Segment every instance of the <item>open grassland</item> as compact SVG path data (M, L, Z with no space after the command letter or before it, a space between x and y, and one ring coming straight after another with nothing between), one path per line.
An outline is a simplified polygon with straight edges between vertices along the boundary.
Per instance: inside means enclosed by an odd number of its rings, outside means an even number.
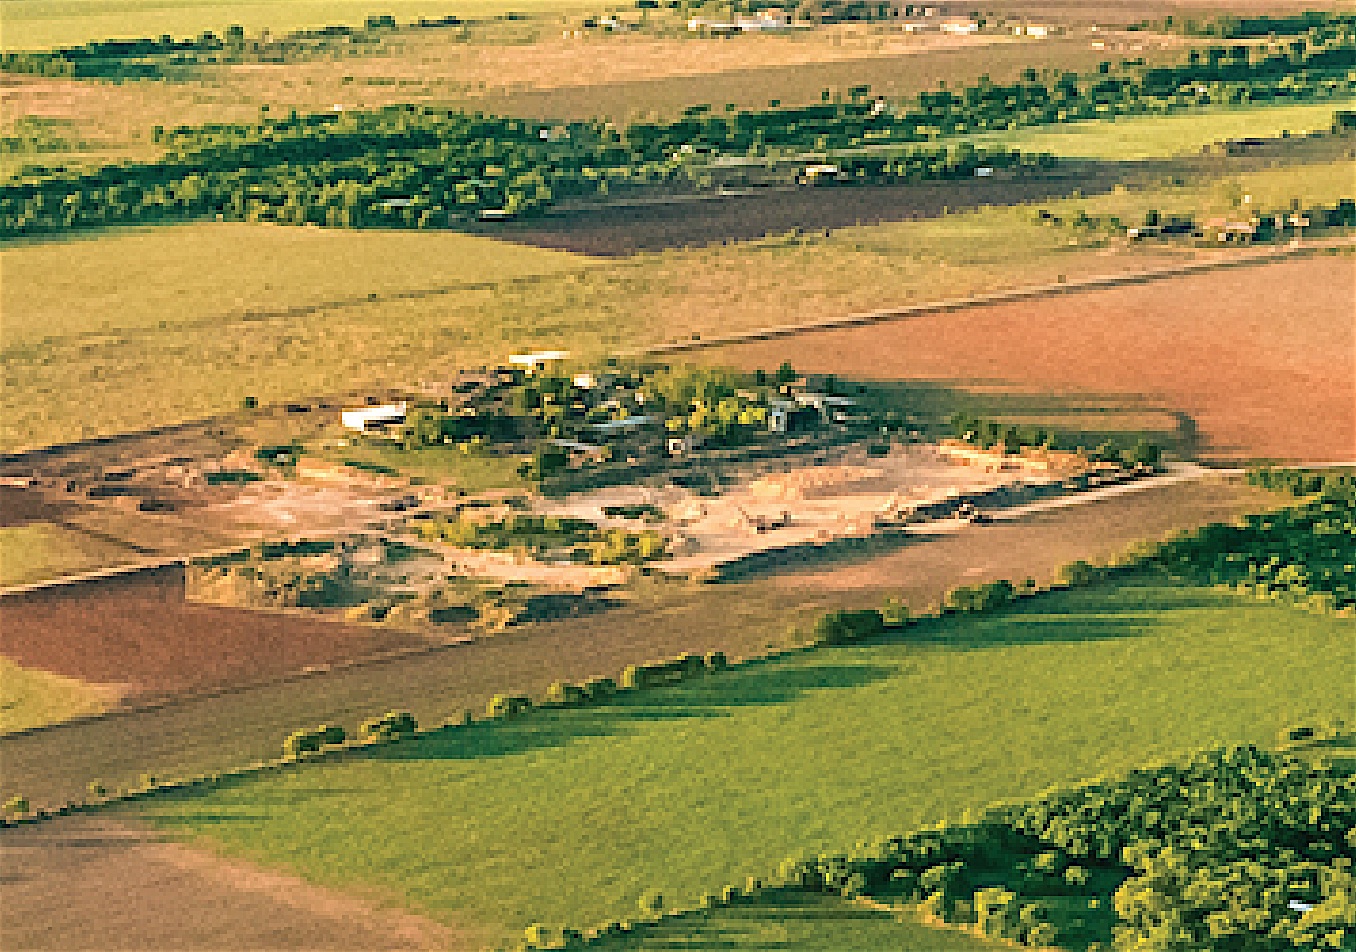
M1124 117L1111 121L1097 120L1052 127L1040 127L968 138L977 145L1002 146L1026 152L1043 152L1063 157L1121 161L1168 158L1199 153L1203 147L1226 140L1246 138L1275 138L1331 129L1335 110L1351 110L1356 100L1347 98L1295 104L1216 108L1188 114Z
M463 0L454 4L444 0L384 0L374 6L372 0L248 0L223 3L212 0L4 0L4 49L32 50L79 44L99 39L157 37L166 33L178 37L195 36L207 30L222 34L229 25L241 25L251 32L266 30L281 32L331 25L361 25L368 15L391 14L403 23L422 17L440 17L454 14L464 17L493 17L509 12L529 14L568 10L582 5L569 0Z
M140 556L131 548L69 528L48 523L36 522L18 526L0 527L0 586L20 585L107 566L138 561Z
M72 679L39 670L24 668L0 655L0 734L6 733L102 711L112 696L112 692Z
M673 689L624 696L601 708L542 712L522 719L460 728L196 795L169 796L129 808L128 812L326 886L376 888L441 922L473 923L491 940L509 939L532 920L559 926L628 915L644 888L658 888L671 903L688 904L711 885L769 872L788 855L851 844L961 815L968 808L1180 755L1197 746L1270 741L1281 727L1305 717L1341 716L1355 667L1348 622L1196 589L1127 584L1049 596L993 616L948 619L897 642L794 654Z
M425 724L482 707L495 692L542 694L555 679L614 675L627 664L686 652L725 651L734 657L759 653L830 608L876 607L886 595L902 596L914 608L936 604L951 587L1001 578L1049 581L1062 563L1107 558L1133 542L1282 504L1277 497L1230 479L1165 486L941 537L838 564L805 565L796 575L701 587L659 585L640 588L633 602L602 614L515 628L473 645L175 705L123 718L74 725L38 736L0 740L0 801L20 791L39 803L81 796L89 779L99 778L110 788L126 788L148 771L164 776L222 770L276 753L281 738L301 724L353 723L387 709L410 709ZM0 630L14 642L2 652L32 665L90 681L156 685L260 677L319 659L321 644L331 658L360 653L341 624L298 627L299 619L260 612L204 613L208 606L177 606L165 584L144 576L116 591L109 586L67 590L64 598L27 604L0 602ZM206 640L188 618L194 613L234 639ZM239 619L254 619L243 636Z
M1155 400L1188 413L1199 433L1202 452L1216 457L1327 460L1348 456L1356 440L1356 378L1353 374L1356 332L1351 320L1356 258L1340 254L1195 275L1170 280L1015 303L717 349L706 356L713 363L765 368L789 359L796 368L812 372L945 382L953 385L1006 383L1023 390L1121 392Z

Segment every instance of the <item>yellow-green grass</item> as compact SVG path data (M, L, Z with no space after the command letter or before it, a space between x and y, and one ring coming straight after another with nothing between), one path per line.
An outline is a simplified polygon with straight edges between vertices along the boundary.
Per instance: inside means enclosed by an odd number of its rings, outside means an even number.
M1272 742L1280 728L1302 718L1345 714L1356 668L1350 622L1200 589L1128 584L1052 595L1001 615L949 618L890 643L792 654L671 689L625 695L604 708L538 712L520 719L456 729L201 793L169 796L126 808L169 829L331 886L379 890L438 920L474 927L487 942L510 940L528 924L583 925L633 914L640 893L657 888L671 905L689 905L703 892L769 872L790 854L849 847L861 840L962 816L967 809L1178 756L1202 745Z
M94 40L171 35L178 37L194 36L209 30L220 34L230 25L243 25L251 34L268 28L275 33L327 25L357 25L373 14L392 14L401 24L423 17L439 17L453 14L463 17L491 17L510 12L523 14L552 13L588 5L572 0L381 0L259 0L221 3L214 0L4 0L1 44L5 50L32 50L80 44Z
M139 556L132 550L69 528L47 523L31 523L20 526L0 527L0 586L20 585L137 560Z
M65 720L78 716L97 713L105 709L109 698L109 692L77 680L38 670L24 668L0 655L0 735Z
M465 492L474 492L494 488L516 487L527 488L528 482L516 472L524 457L469 454L454 446L434 446L409 449L394 445L364 444L321 451L319 456L332 462L345 463L355 462L391 470L400 475L431 483L452 485Z
M1331 128L1335 111L1353 108L1356 98L1349 97L1297 104L1276 104L1213 108L1165 116L1136 116L1107 120L1092 120L1057 126L1039 127L967 137L976 144L999 145L1027 152L1048 153L1062 157L1123 161L1167 158L1200 153L1202 147L1226 140L1249 137L1276 138L1288 133L1295 136Z
M75 239L12 244L4 252L0 297L6 328L1 354L8 378L0 403L3 449L32 447L206 416L238 407L245 395L271 401L419 381L466 363L496 362L521 348L565 347L583 356L718 333L957 297L985 291L1143 268L1180 259L1189 250L1165 246L1105 247L1106 237L1037 225L1029 208L1010 207L904 222L605 260L446 233L350 232L222 223L125 230ZM1227 208L1231 198L1250 193L1260 206L1283 205L1289 198L1328 202L1353 195L1349 162L1332 162L1242 174L1218 181L1041 203L1045 207L1138 219L1148 207L1171 213Z
M705 952L749 950L795 952L968 952L995 952L1012 946L951 928L937 928L834 896L806 893L770 894L754 903L696 912L611 941L601 947L610 951L631 950L646 952L677 949Z

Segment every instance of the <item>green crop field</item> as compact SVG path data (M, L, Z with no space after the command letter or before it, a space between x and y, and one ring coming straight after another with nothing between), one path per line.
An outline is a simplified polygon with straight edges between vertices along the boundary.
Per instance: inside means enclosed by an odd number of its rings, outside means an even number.
M372 14L391 14L403 23L422 17L440 17L454 14L464 17L493 17L509 12L526 14L554 12L587 6L573 0L436 0L386 0L375 4L370 0L259 0L221 3L214 0L5 0L3 14L3 47L7 50L32 50L79 44L93 40L171 35L178 37L198 35L204 31L223 32L230 25L238 24L253 32L267 29L278 32L338 24L356 25Z
M129 809L165 827L331 886L373 889L492 942L511 938L529 923L583 925L631 913L642 890L659 889L669 904L690 904L701 892L768 872L789 855L832 848L962 815L968 809L1219 744L1272 741L1279 729L1304 717L1342 715L1356 669L1348 620L1308 614L1199 589L1129 584L1053 595L994 616L946 619L897 642L794 654L673 689L622 696L609 707L536 713L519 720L456 729L201 794L162 798Z
M0 734L98 712L105 709L108 693L79 681L42 671L22 668L0 655Z
M1080 122L1051 127L1037 127L967 138L978 145L1001 145L1026 152L1045 152L1062 157L1126 161L1167 158L1199 153L1202 147L1230 139L1250 137L1277 138L1284 134L1297 135L1331 129L1334 111L1352 109L1356 99L1346 98L1296 104L1223 107L1164 116L1138 116Z

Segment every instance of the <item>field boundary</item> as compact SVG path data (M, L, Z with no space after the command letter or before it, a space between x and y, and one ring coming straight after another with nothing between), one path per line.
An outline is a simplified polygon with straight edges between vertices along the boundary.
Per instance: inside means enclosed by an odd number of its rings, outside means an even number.
M772 340L809 333L872 325L934 314L962 311L974 308L1146 283L1230 268L1272 263L1298 257L1356 249L1356 238L1345 238L1320 243L1291 245L1214 260L1189 262L1127 273L1104 275L1064 282L1031 286L925 303L729 333L718 336L651 345L618 353L623 357L645 357L712 349L746 343Z

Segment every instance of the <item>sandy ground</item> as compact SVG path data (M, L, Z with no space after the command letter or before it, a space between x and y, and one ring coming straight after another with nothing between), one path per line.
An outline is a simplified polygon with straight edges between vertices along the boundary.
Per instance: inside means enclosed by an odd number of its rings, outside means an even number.
M1313 460L1349 458L1356 449L1356 257L1325 255L1266 265L1201 273L1177 279L933 315L872 326L807 334L795 338L733 346L707 352L704 361L751 367L775 366L788 359L799 369L855 377L932 381L954 386L1003 384L1022 391L1133 395L1191 415L1199 431L1205 456Z
M464 937L424 919L359 898L322 889L286 874L260 869L166 840L157 833L102 817L66 817L36 826L3 831L0 838L0 932L5 950L58 950L62 952L136 950L249 952L319 950L339 952L378 952L473 947Z

